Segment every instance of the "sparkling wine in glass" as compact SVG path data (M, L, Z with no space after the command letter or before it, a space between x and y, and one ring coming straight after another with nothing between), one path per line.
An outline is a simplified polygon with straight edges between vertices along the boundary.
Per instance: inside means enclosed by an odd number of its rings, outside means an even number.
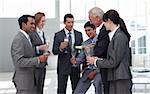
M76 58L77 50L73 48L71 52L71 54L72 58ZM71 65L74 67L77 67L77 65L75 64Z
M49 37L46 37L46 42L47 48L44 52L44 55L50 55L50 51L49 44L50 46L50 41Z
M68 37L65 37L64 40L64 42L68 44L69 42L69 41ZM64 52L67 53L68 53L67 49L66 47Z

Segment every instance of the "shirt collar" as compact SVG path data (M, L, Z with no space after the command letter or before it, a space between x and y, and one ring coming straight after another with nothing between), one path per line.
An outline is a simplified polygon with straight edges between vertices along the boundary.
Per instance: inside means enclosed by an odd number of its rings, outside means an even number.
M97 39L98 36L96 35L95 37L91 39L92 43L96 43Z
M36 30L39 34L40 33L43 31L37 27L36 26Z
M104 23L105 22L102 22L99 27L96 28L96 33L99 34L100 30L102 27Z
M24 31L21 29L19 31L24 34L27 39L29 39L29 35Z
M113 31L109 32L109 37L110 41L111 41L115 33L120 26L118 25Z
M65 28L64 29L65 33L67 36L69 32L71 32L72 35L74 32L73 28L71 31L69 31Z
M104 22L102 22L99 27L100 30L104 24Z

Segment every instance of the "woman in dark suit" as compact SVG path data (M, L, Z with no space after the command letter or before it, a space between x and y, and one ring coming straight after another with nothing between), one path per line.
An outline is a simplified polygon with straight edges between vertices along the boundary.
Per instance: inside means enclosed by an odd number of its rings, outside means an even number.
M110 81L110 85L109 87L110 89L109 94L132 94L132 90L131 92L132 86L132 82L131 80L132 78L130 70L130 51L129 47L130 35L127 30L124 22L119 16L118 12L114 10L110 10L106 12L103 17L104 24L107 30L110 30L109 35L110 41L107 53L107 59L100 58L94 57L87 57L87 62L89 62L89 64L93 64L94 63L97 67L102 68L108 68L108 75L107 80Z
M43 30L46 20L45 13L41 12L37 12L34 17L35 17L35 25L36 27L34 32L30 32L29 34L32 44L32 46L34 46L36 54L36 56L37 56L45 54L46 56L46 52L47 50L49 45L46 42L45 34ZM38 94L43 94L44 83L46 74L46 69L47 61L44 63L40 64L40 66L36 67L35 73L36 79L37 77L36 81L37 85L37 90Z

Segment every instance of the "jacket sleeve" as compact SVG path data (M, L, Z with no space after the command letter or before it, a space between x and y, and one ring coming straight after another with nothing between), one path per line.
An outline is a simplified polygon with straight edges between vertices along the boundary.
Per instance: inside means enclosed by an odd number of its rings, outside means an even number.
M39 64L38 65L38 61L37 57L29 56L25 54L24 45L23 41L21 40L23 39L17 39L13 41L11 48L11 53L12 57L15 67L29 67L38 66Z
M94 56L96 56L100 58L106 58L107 54L107 50L109 43L108 31L103 31L98 35L98 39L94 48Z
M126 35L123 35L119 33L119 34L116 35L111 42L112 43L108 46L112 46L110 47L109 47L107 59L101 60L97 60L97 62L96 63L99 68L114 68L118 66L121 62L124 56L126 51L128 50L125 50L129 47L127 47L128 45L127 41L128 42L126 37L124 36Z
M61 42L59 40L59 35L56 33L55 33L53 41L53 46L52 51L54 55L57 55L62 53L60 49L59 48Z

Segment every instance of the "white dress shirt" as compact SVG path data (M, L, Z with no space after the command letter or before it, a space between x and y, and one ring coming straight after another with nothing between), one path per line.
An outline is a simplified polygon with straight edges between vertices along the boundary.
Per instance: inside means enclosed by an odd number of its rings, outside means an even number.
M109 35L110 42L111 41L116 31L119 27L118 25L113 31L109 32L108 36Z
M101 23L102 24L98 27L96 27L96 34L99 34L100 33L100 29L101 29L104 23L105 22Z
M43 44L44 42L43 34L44 32L42 30L37 27L36 29L39 36L42 41Z
M71 32L72 44L72 50L74 48L75 38L74 30L73 29L70 31L68 31L65 27L64 29L65 33L68 38L69 36L69 34L67 33Z

